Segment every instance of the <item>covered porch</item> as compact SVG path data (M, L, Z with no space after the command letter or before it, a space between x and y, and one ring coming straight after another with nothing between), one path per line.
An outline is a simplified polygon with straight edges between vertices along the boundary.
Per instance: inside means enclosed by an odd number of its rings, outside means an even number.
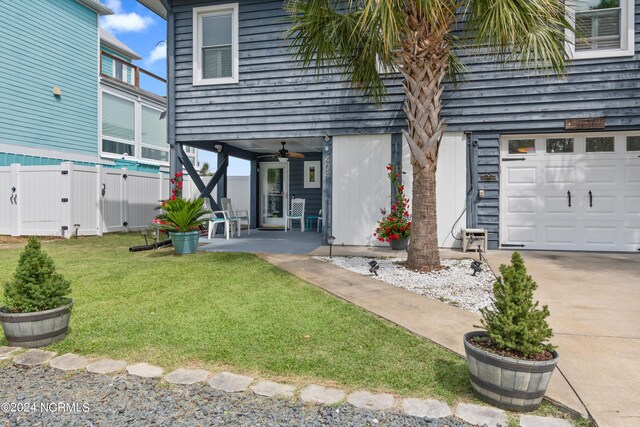
M222 210L222 198L228 197L228 175L229 158L233 157L248 161L250 170L249 189L250 196L249 213L252 232L250 239L244 230L241 237L233 237L228 240L217 238L213 242L206 241L205 250L214 250L250 252L262 252L259 247L269 247L277 253L306 253L325 243L331 232L331 216L320 212L331 213L330 198L331 137L319 138L294 138L222 141L175 143L171 153L172 174L185 167L201 197L208 198L213 211ZM217 154L216 170L211 179L205 184L187 155L185 145ZM288 215L292 199L304 199L303 221L296 219L289 222ZM290 242L291 249L281 243L285 240ZM301 225L306 225L306 232L301 234ZM291 227L288 232L284 232L285 224Z

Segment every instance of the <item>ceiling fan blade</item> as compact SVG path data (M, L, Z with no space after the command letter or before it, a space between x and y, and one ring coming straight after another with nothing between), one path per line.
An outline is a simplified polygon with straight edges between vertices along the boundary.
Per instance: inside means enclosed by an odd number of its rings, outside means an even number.
M276 157L280 156L279 155L278 153L273 153L271 154L266 154L258 156L258 158Z
M290 158L300 159L305 158L304 154L296 152L288 151L288 155L286 155Z

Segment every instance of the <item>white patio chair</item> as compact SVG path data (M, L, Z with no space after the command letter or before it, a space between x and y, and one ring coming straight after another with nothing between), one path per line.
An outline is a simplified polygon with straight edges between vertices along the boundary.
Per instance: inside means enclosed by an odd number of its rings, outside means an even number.
M305 230L304 218L305 204L306 200L304 199L296 198L291 200L291 208L287 216L285 226L285 231L287 230L287 226L291 229L292 220L300 220L301 231L304 232Z
M219 211L213 211L212 215L209 219L208 232L208 239L211 239L214 234L216 229L218 225L224 225L224 233L228 241L230 231L228 213L225 211L221 210ZM216 216L216 214L220 214L222 216Z
M228 213L228 218L232 225L232 236L234 233L233 229L237 230L237 235L241 237L241 229L243 223L247 224L248 235L250 235L250 218L249 214L247 210L234 210L232 206L232 202L230 198L221 198L222 209Z
M229 221L228 214L224 211L212 211L209 199L204 197L204 208L212 213L206 215L208 222L208 239L212 238L218 225L223 224L224 226L224 233L227 239L229 239ZM220 213L220 216L216 215Z

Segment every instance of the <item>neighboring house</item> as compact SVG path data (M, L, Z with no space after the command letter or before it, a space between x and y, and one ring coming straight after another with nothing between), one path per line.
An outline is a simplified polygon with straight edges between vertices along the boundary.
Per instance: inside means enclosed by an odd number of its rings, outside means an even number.
M99 29L99 17L114 13L96 0L40 0L36 2L14 1L1 2L0 27L4 35L0 48L0 167L16 163L24 165L53 165L65 161L86 165L103 165L109 167L126 167L132 170L149 171L168 170L168 150L165 120L160 117L166 110L166 98L141 89L139 75L146 72L131 62L142 58L113 36ZM195 159L195 151L189 154Z
M439 240L442 247L456 244L450 234L458 234L461 227L481 227L489 230L489 248L634 251L640 248L640 61L637 36L640 31L640 0L586 0L579 2L575 17L581 38L567 45L574 59L565 78L544 78L531 71L514 71L483 56L464 55L469 71L467 83L447 90L443 110L449 126L442 145L438 171L438 208ZM227 156L251 160L252 190L252 217L259 226L282 225L282 212L291 196L306 198L310 214L322 205L325 226L324 239L333 234L338 244L375 244L372 233L380 208L388 206L390 191L383 167L388 163L404 165L406 187L411 187L409 152L400 135L406 121L402 112L403 95L400 80L389 74L389 98L378 108L347 86L338 70L306 71L293 60L283 36L288 26L282 0L197 1L189 0L138 0L168 20L169 134L172 167L189 166L181 149L186 146L220 152L218 196L223 195ZM304 160L263 157L280 149L281 140L288 150L304 153ZM305 170L321 174L321 184L305 182Z

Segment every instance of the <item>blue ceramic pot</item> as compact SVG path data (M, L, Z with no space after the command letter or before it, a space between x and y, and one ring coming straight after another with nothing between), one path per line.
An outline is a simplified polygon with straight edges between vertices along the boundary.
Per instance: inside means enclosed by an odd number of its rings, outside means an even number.
M175 253L180 255L187 254L195 253L197 250L200 234L200 230L188 232L169 232L169 235L172 241L174 247Z

